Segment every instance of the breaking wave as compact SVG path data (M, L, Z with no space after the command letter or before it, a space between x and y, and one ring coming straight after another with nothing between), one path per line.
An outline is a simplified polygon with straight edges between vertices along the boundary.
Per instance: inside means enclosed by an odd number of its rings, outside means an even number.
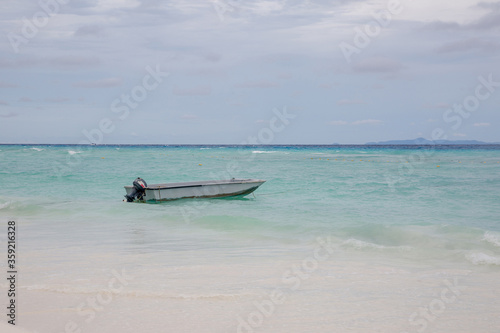
M500 247L500 241L498 236L490 232L485 232L485 233L482 240L487 242L497 247Z
M473 253L466 255L466 259L475 265L500 265L500 258L498 258L482 253Z
M261 151L255 150L257 151L252 151L252 153L257 154L273 153L275 153L278 151Z
M387 250L396 250L404 252L412 251L412 247L408 246L386 246L372 243L359 240L358 239L350 238L342 243L341 246L346 247L348 247L360 250L366 249Z

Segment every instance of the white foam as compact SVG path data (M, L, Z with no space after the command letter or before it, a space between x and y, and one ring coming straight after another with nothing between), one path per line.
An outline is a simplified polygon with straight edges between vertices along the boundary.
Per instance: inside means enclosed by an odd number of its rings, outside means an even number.
M466 255L466 257L467 261L468 260L475 265L500 265L500 259L483 253L473 253Z
M387 246L366 242L352 238L347 240L342 243L343 246L349 246L353 247L357 249L377 249L381 250L392 249L396 249L402 251L410 251L412 248L408 246Z
M482 240L487 242L497 247L500 247L500 241L498 236L490 232L485 232L485 233Z
M354 247L359 249L368 248L382 249L385 248L384 246L359 240L352 238L343 242L342 245L346 245Z
M68 153L71 155L82 153L83 152L79 151L68 150Z
M34 147L33 147L29 149L37 151L42 151L45 149Z
M252 151L252 153L256 154L271 153L276 153L276 151Z
M3 209L8 207L8 205L9 207L11 203L10 201L2 204L0 204L0 209Z

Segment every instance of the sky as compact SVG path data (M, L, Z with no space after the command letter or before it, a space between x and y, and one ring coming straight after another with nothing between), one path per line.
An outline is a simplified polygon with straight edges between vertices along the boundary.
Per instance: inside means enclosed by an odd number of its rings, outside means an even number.
M241 0L180 0L176 1L144 0L2 0L0 6L0 143L197 144L362 144L367 142L417 138L500 142L500 1L444 0L344 0L334 1L312 0L245 1Z

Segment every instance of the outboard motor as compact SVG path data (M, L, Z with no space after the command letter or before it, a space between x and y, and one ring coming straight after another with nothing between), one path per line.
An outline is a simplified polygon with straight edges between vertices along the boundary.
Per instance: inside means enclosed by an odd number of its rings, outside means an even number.
M127 202L133 202L136 197L139 200L143 200L143 198L147 184L142 178L138 177L133 183L133 187L134 187L131 193L124 196L127 200Z

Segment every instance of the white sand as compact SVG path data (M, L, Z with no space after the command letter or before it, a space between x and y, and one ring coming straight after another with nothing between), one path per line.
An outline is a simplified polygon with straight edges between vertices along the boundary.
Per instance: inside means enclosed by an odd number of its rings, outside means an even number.
M245 289L232 290L228 278L232 271L219 269L219 278L215 280L207 278L209 269L199 266L194 277L199 281L184 279L185 283L193 287L179 295L175 292L181 286L174 286L173 280L163 292L159 286L156 294L145 294L132 285L104 305L91 316L79 312L78 307L97 295L90 293L80 294L57 289L59 291L22 289L19 316L20 324L34 331L42 333L82 332L97 333L159 332L163 331L178 332L276 333L327 332L387 333L416 332L421 329L427 332L449 333L492 332L499 324L497 303L500 291L495 288L499 275L496 271L479 273L468 270L430 269L415 272L376 263L326 262L307 279L303 280L297 290L291 290L273 270L283 271L272 267L263 267L247 272L254 277ZM237 297L208 296L202 287L215 288L218 281L226 287L228 293L241 295ZM285 300L269 309L270 295L277 288L286 294ZM413 313L418 313L420 308L433 309L436 315L418 315L413 322L409 319ZM456 295L449 285L457 278L459 287ZM257 304L267 304L264 310L259 310ZM205 277L208 284L203 284L199 277ZM254 327L247 326L253 320Z
M0 332L5 333L30 333L32 332L17 327L13 325L0 322Z

